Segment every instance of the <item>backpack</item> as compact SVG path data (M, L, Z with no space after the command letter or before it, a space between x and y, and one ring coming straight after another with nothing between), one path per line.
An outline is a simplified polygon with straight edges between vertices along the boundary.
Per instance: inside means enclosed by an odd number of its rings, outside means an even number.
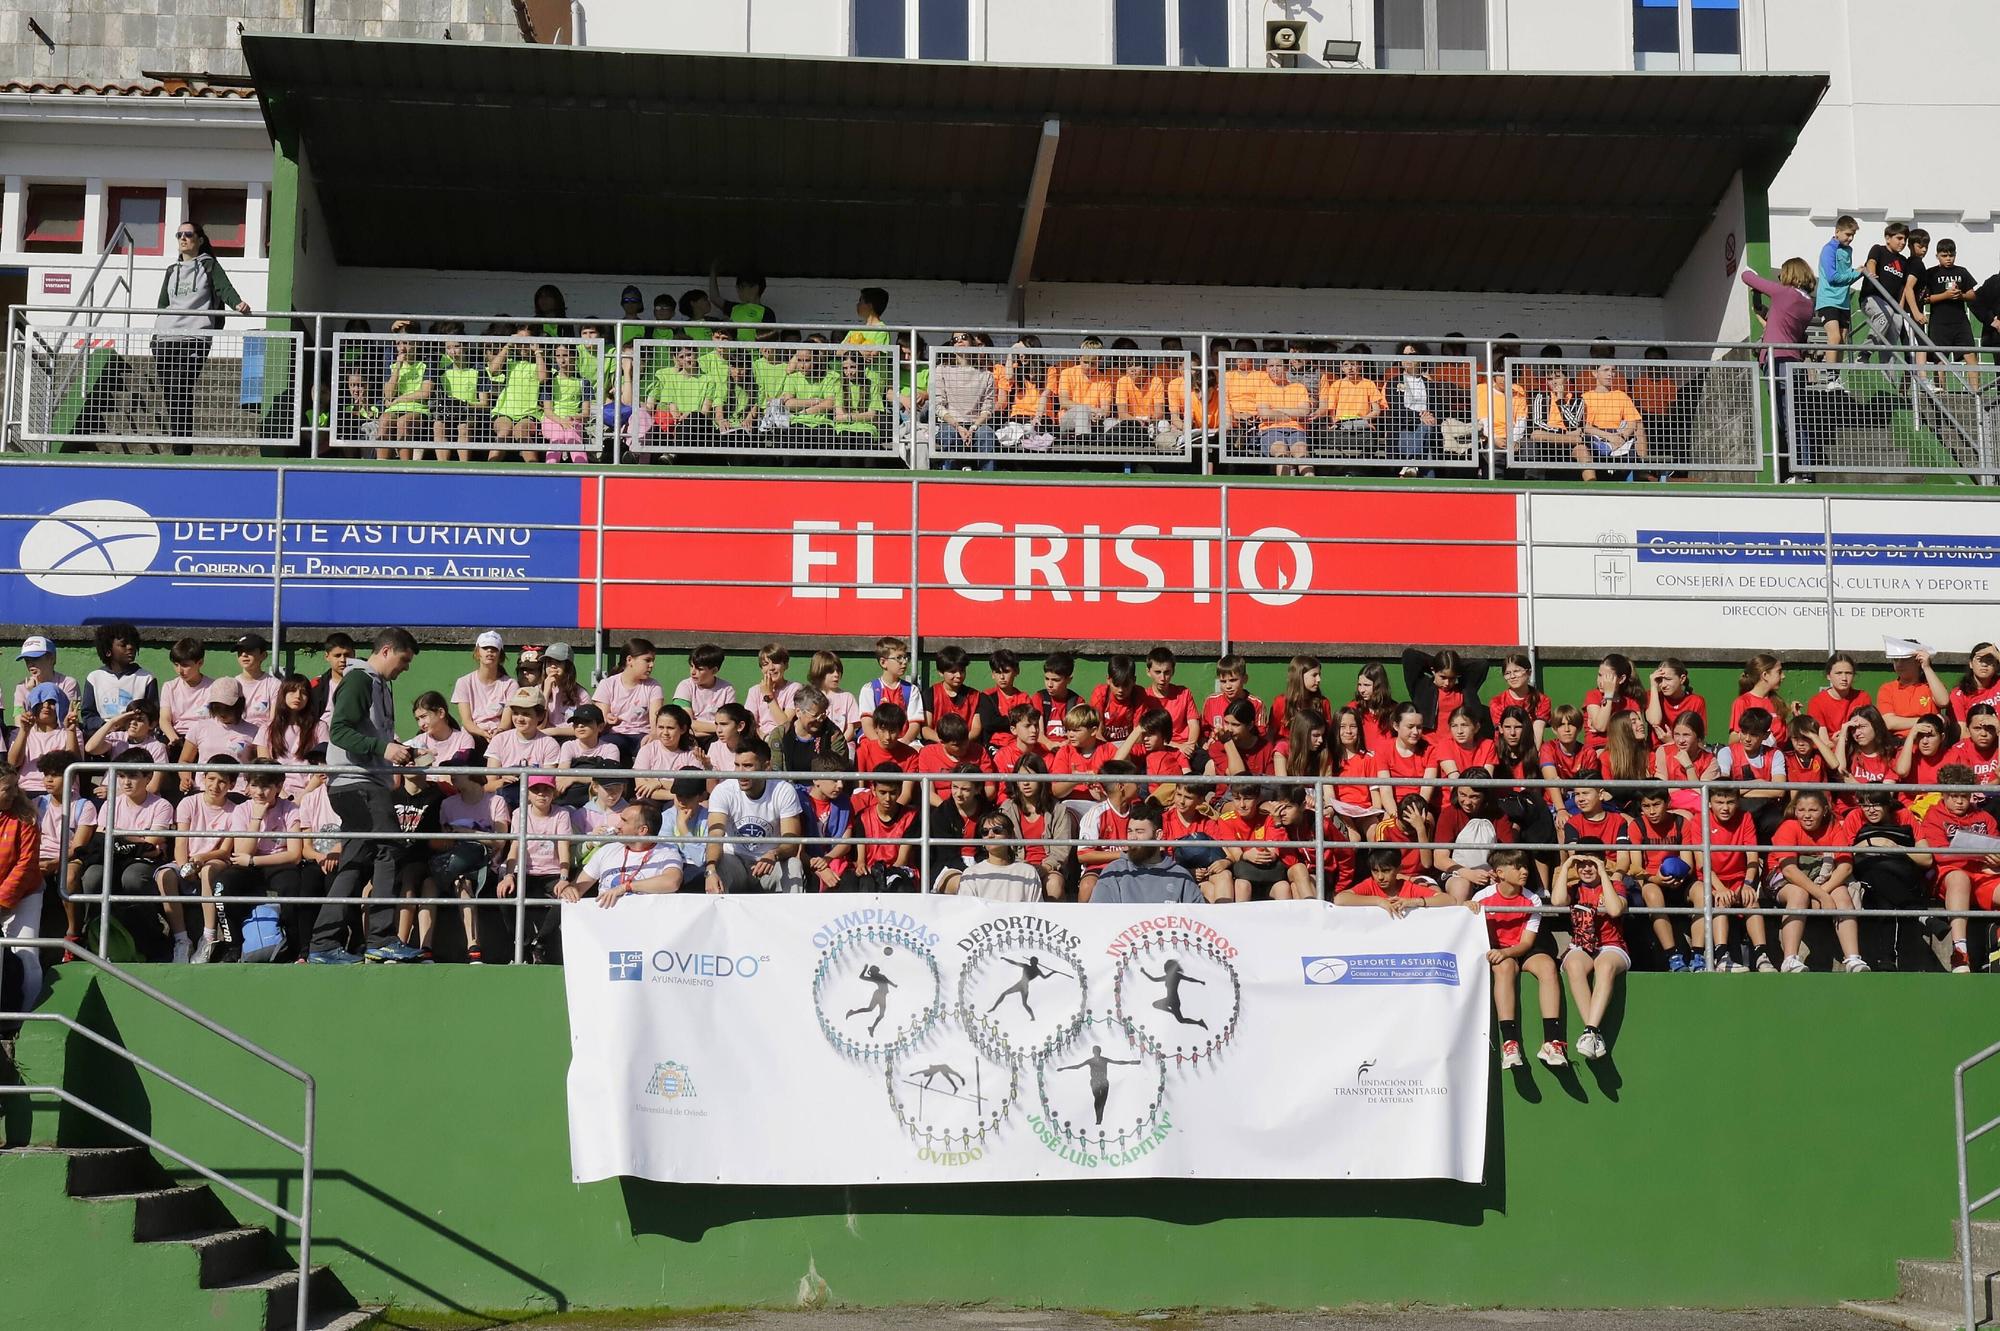
M244 922L241 932L241 961L247 963L276 961L284 949L287 939L277 904L272 902L264 902L255 907Z

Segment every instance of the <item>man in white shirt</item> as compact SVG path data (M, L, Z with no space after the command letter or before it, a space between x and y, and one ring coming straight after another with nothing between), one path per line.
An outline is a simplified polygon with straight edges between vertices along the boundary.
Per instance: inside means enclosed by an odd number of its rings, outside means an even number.
M799 856L803 808L796 787L789 781L772 782L757 775L770 767L770 747L757 737L740 740L736 756L738 779L721 782L711 796L707 831L717 839L708 848L704 886L710 894L762 891L802 892L804 871Z
M1018 847L1008 843L1019 836L1014 820L1006 811L994 809L982 816L977 831L985 843L985 854L981 861L962 870L948 868L940 875L938 892L1011 903L1039 902L1045 898L1040 870L1020 859Z
M574 881L558 882L553 893L564 902L577 902L594 887L600 907L611 907L626 893L671 893L679 890L682 882L681 864L672 844L643 841L614 841L601 845L594 851ZM650 801L630 804L621 813L617 831L620 837L641 838L658 836L662 823L662 810Z

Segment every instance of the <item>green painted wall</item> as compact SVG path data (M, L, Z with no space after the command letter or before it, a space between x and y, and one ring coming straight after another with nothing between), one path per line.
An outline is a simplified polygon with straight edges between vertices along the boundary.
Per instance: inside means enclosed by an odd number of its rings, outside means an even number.
M362 1299L467 1308L791 1304L810 1270L845 1304L977 1301L1132 1309L1184 1305L1297 1307L1365 1301L1527 1306L1808 1304L1891 1295L1895 1257L1948 1255L1954 1206L1949 1075L1956 1060L1996 1037L1992 984L1928 976L1634 977L1628 1002L1614 1009L1613 1057L1573 1075L1495 1073L1485 1185L1147 1182L824 1189L686 1187L569 1181L563 1080L567 1045L562 976L554 970L425 968L324 970L151 967L146 978L310 1070L320 1079L318 1251ZM297 1088L120 986L66 966L51 1000L283 1128L298 1122ZM286 1173L277 1150L173 1090L118 1071L80 1044L68 1076L135 1114L153 1132L246 1182L266 1188ZM15 1119L13 1139L96 1136L50 1109ZM61 1034L41 1026L22 1040L27 1075L57 1075ZM24 1217L46 1203L17 1186L7 1200ZM2000 1075L1974 1113L2000 1110ZM2000 1176L2000 1143L1978 1166ZM67 1250L39 1248L46 1272ZM796 1130L816 1132L807 1108Z

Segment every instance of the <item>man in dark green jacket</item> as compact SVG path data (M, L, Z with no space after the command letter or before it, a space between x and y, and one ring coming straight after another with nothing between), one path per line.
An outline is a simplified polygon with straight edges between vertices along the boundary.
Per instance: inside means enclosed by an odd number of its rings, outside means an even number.
M329 727L329 799L344 834L341 860L328 888L328 896L350 899L358 895L364 881L372 883L371 903L366 912L366 960L385 962L415 961L419 953L394 936L397 894L397 844L394 840L357 838L356 833L397 833L400 829L393 798L394 767L410 763L413 752L396 739L393 681L407 669L418 649L410 632L400 628L384 628L375 635L370 657L347 668L334 694ZM364 960L344 947L349 907L342 901L323 906L316 921L308 961L320 964L350 964Z

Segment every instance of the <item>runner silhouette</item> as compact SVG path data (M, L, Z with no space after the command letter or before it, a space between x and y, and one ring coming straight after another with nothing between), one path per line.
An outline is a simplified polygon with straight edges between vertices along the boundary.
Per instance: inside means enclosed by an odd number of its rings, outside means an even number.
M1076 1064L1059 1067L1058 1071L1088 1068L1090 1072L1090 1084L1093 1095L1096 1124L1101 1125L1109 1087L1107 1070L1109 1065L1137 1065L1139 1060L1117 1060L1102 1055L1101 1046L1093 1045L1092 1056Z
M1184 972L1178 960L1170 958L1163 963L1163 974L1158 976L1153 975L1141 968L1142 975L1149 980L1164 984L1166 988L1165 996L1153 1002L1152 1007L1169 1013L1179 1024L1192 1024L1208 1030L1205 1020L1187 1017L1182 1014L1179 987L1184 982L1205 986L1205 981Z
M929 1088L934 1077L941 1075L946 1079L951 1092L956 1093L963 1084L964 1078L948 1065L936 1064L917 1071L914 1075L921 1078L923 1086Z
M1043 968L1037 955L1031 955L1025 963L1002 956L998 959L1021 970L1021 978L1012 986L1001 993L988 1008L989 1014L998 1008L1008 997L1016 994L1020 996L1022 1006L1031 1020L1035 1017L1029 1001L1029 988L1034 980L1059 976L1067 977L1067 973Z
M880 1023L887 1014L888 989L895 987L895 982L885 975L876 964L870 963L861 970L859 978L874 984L873 996L868 1004L848 1011L847 1018L873 1010L878 1014L868 1028L868 1033L872 1037Z

